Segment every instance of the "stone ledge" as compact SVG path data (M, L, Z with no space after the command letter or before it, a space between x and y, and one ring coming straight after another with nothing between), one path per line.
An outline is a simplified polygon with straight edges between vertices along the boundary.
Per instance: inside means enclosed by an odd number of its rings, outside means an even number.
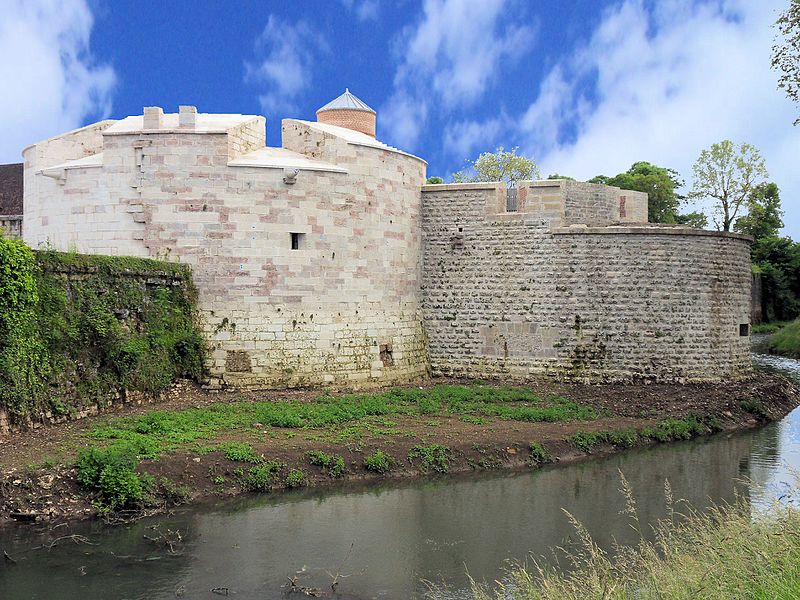
M714 237L736 239L752 243L753 237L738 233L706 230L677 226L648 226L644 225L638 226L625 225L615 226L616 225L599 227L595 226L573 225L568 227L554 227L551 232L555 235L578 235L589 234L593 235L624 234L684 236L697 237Z
M425 192L439 191L480 190L493 190L502 188L506 188L505 184L501 182L476 182L472 183L458 183L436 184L426 184L422 186L422 191Z

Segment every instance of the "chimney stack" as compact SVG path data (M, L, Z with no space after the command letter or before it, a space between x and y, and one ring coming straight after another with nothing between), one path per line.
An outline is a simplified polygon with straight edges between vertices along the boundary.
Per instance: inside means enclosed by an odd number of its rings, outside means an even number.
M162 127L163 111L161 107L144 107L143 125L143 129L159 129Z

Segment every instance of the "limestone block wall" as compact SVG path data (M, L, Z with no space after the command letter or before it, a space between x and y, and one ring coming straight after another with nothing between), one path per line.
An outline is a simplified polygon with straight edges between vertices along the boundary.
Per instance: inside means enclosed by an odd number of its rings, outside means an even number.
M423 251L422 306L433 374L486 378L524 379L538 375L589 381L676 381L717 380L742 376L750 370L749 341L750 282L749 243L743 236L687 229L639 226L583 227L552 227L537 215L522 213L500 214L491 209L497 206L498 190L484 184L477 187L427 186L423 192Z
M81 159L102 152L103 144L102 132L115 122L108 119L35 144L23 149L24 167L23 173L24 185L24 240L34 248L49 244L68 250L78 248L77 242L86 232L86 228L82 226L85 221L71 217L71 207L66 199L82 193L86 188L86 173L81 174L81 182L72 187L65 187L65 181L40 175L40 171L72 160Z
M192 264L205 330L213 348L209 367L215 380L237 386L273 387L311 385L358 387L413 379L426 371L427 360L417 296L420 258L419 205L425 163L398 153L348 144L296 122L291 129L316 149L326 145L325 156L349 172L302 171L293 185L283 183L283 169L227 166L231 145L228 136L184 133L153 136L151 143L143 147L136 191L136 217L143 225L142 243L149 255ZM114 136L114 144L122 149L136 143L139 136ZM294 235L298 248L292 249Z

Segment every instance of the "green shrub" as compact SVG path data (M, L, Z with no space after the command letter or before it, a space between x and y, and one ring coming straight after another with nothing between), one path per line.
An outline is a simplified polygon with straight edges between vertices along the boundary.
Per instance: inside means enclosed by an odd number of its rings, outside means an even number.
M136 470L139 460L135 447L129 444L121 444L106 448L90 447L79 451L76 466L78 484L96 490L100 493L100 505L105 509L111 510L124 508L142 501L150 485L147 477L138 474Z
M257 463L261 462L263 458L256 455L251 445L246 443L236 442L228 442L222 445L221 445L225 458L229 460L242 462Z
M307 452L306 455L312 465L319 466L326 470L329 476L333 478L341 477L346 472L346 465L343 457L336 454L329 455L323 451L316 450Z
M530 457L532 461L539 462L543 462L547 460L549 456L543 445L539 443L534 441L529 443Z
M247 474L242 480L242 485L244 489L251 491L269 491L278 480L281 472L286 468L286 464L276 460L269 460L251 468Z
M303 487L308 484L308 479L306 473L301 469L291 469L287 475L285 482L287 487L292 488Z
M440 444L428 444L426 445L416 445L409 450L407 457L411 465L418 459L420 469L424 472L431 470L441 473L447 473L453 458L451 448Z
M394 464L396 464L396 460L390 455L380 450L376 450L373 454L369 455L365 460L364 465L367 470L379 473L385 473L389 471Z

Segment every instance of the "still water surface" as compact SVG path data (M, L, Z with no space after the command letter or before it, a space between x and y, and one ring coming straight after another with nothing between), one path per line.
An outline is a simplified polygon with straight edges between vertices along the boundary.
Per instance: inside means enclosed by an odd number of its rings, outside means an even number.
M800 410L757 431L646 449L566 467L508 476L453 478L358 489L240 499L183 510L174 515L111 528L95 523L62 527L48 533L28 527L0 530L0 544L18 563L0 563L0 599L193 598L220 600L211 588L227 588L228 598L286 598L282 589L289 576L302 569L301 583L328 589L332 573L343 573L337 597L343 600L378 598L430 598L425 581L446 585L448 591L436 591L436 598L468 598L467 570L477 581L499 579L508 559L524 560L529 554L552 556L548 549L566 543L571 532L563 507L584 523L601 546L610 547L612 541L633 542L636 536L623 516L618 473L622 469L635 490L642 520L652 521L664 515L664 480L669 480L674 495L700 507L734 498L735 492L751 497L757 507L783 494L792 478L792 468L800 467ZM155 537L153 526L182 532L182 550L174 556L143 536ZM755 361L800 378L800 362L757 355ZM61 542L49 550L31 549L67 534L81 534L97 545Z

